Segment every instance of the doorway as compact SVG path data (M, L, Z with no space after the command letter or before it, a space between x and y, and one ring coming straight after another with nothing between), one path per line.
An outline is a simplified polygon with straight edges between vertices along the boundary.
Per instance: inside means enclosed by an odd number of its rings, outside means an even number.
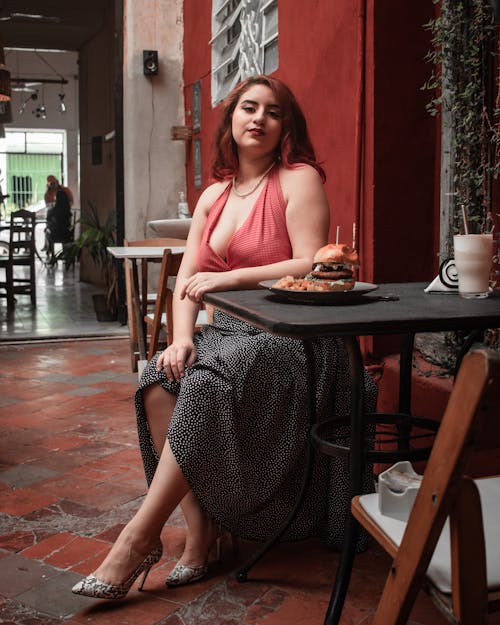
M2 33L7 65L11 72L12 83L27 91L14 92L11 105L12 123L5 125L5 131L20 130L30 132L35 129L50 132L61 128L61 120L75 119L75 123L62 127L66 134L66 149L59 153L60 180L72 190L77 208L85 208L91 202L95 203L103 218L112 210L116 215L118 241L123 237L123 172L122 131L123 124L121 85L123 28L122 23L122 0L75 0L69 3L64 0L53 0L49 10L38 5L20 14L18 3L14 0L5 0L2 4ZM6 177L2 171L4 194L11 195L10 190L14 191L17 199L21 200L20 192L38 203L40 182L35 174L25 174L16 181L14 190L11 174ZM99 287L99 276L91 262L86 261L80 267L79 280ZM55 65L54 58L69 58L72 54L75 59L75 68L67 73ZM16 62L20 53L31 56L32 66L21 66ZM31 96L33 88L38 89L37 102L32 102ZM91 147L101 143L100 159ZM61 112L61 103L65 104L66 110ZM32 181L24 180L27 175ZM29 84L39 82L43 85Z

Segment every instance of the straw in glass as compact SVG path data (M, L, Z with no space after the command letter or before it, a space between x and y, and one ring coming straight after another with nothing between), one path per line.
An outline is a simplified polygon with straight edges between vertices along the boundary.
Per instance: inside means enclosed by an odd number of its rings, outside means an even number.
M465 208L464 204L461 204L462 220L463 218L464 228L464 232L467 236L469 234L468 223Z

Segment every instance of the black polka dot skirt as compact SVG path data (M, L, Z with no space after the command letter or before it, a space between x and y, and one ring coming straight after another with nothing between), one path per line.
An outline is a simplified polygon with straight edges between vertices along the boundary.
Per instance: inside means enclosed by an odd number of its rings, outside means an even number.
M144 370L136 396L139 441L147 480L151 481L157 466L157 457L151 440L144 408L142 390L152 384L157 384L178 397L167 435L173 453L201 506L215 521L245 539L261 541L269 537L292 508L300 490L309 440L308 428L306 359L302 341L269 334L217 310L213 324L205 327L195 338L197 360L187 371L180 383L168 381L163 371L157 373L154 358ZM350 504L348 471L345 460L316 454L311 485L299 513L283 537L288 541L319 535L332 547L339 548L342 544L345 516ZM316 380L317 413L324 418L347 418L350 408L350 377L347 354L340 338L325 338L314 341ZM377 387L366 374L365 401L368 410L374 410ZM366 469L365 486L368 493L372 486L371 466ZM345 427L335 431L339 437L346 436Z

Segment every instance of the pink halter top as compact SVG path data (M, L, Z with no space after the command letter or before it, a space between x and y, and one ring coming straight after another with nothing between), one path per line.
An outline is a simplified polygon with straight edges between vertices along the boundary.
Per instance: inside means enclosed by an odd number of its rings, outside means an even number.
M230 182L215 202L210 210L198 253L198 265L199 271L228 271L234 269L270 264L292 258L292 249L287 230L285 213L286 207L279 180L279 167L274 167L269 174L265 185L245 221L234 233L229 241L227 249L227 259L223 258L210 247L210 238L228 198L231 188Z

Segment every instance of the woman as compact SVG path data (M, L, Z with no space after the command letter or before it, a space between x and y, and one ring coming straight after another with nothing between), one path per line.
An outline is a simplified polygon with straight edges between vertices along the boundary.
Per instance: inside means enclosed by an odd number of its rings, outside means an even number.
M150 488L139 510L120 535L113 548L95 573L76 585L73 592L98 597L123 597L139 573L145 572L161 557L160 533L166 520L180 501L186 519L187 531L184 553L166 581L169 587L192 582L206 575L208 554L220 525L245 538L261 540L269 536L295 500L303 469L304 446L308 445L306 396L305 357L301 341L270 335L216 310L213 324L193 337L193 330L199 306L206 292L254 288L263 280L307 273L316 250L328 241L329 209L322 183L325 177L309 140L304 117L291 91L276 78L260 76L246 79L226 99L216 141L217 151L212 173L217 182L206 189L198 201L174 295L174 339L171 345L150 362L143 374L136 399L140 445ZM312 483L303 506L285 537L293 540L320 533L333 545L342 543L342 518L348 496L347 472L343 464L317 460ZM349 409L349 377L347 359L339 339L316 340L318 411L343 417ZM371 403L376 393L371 385Z

